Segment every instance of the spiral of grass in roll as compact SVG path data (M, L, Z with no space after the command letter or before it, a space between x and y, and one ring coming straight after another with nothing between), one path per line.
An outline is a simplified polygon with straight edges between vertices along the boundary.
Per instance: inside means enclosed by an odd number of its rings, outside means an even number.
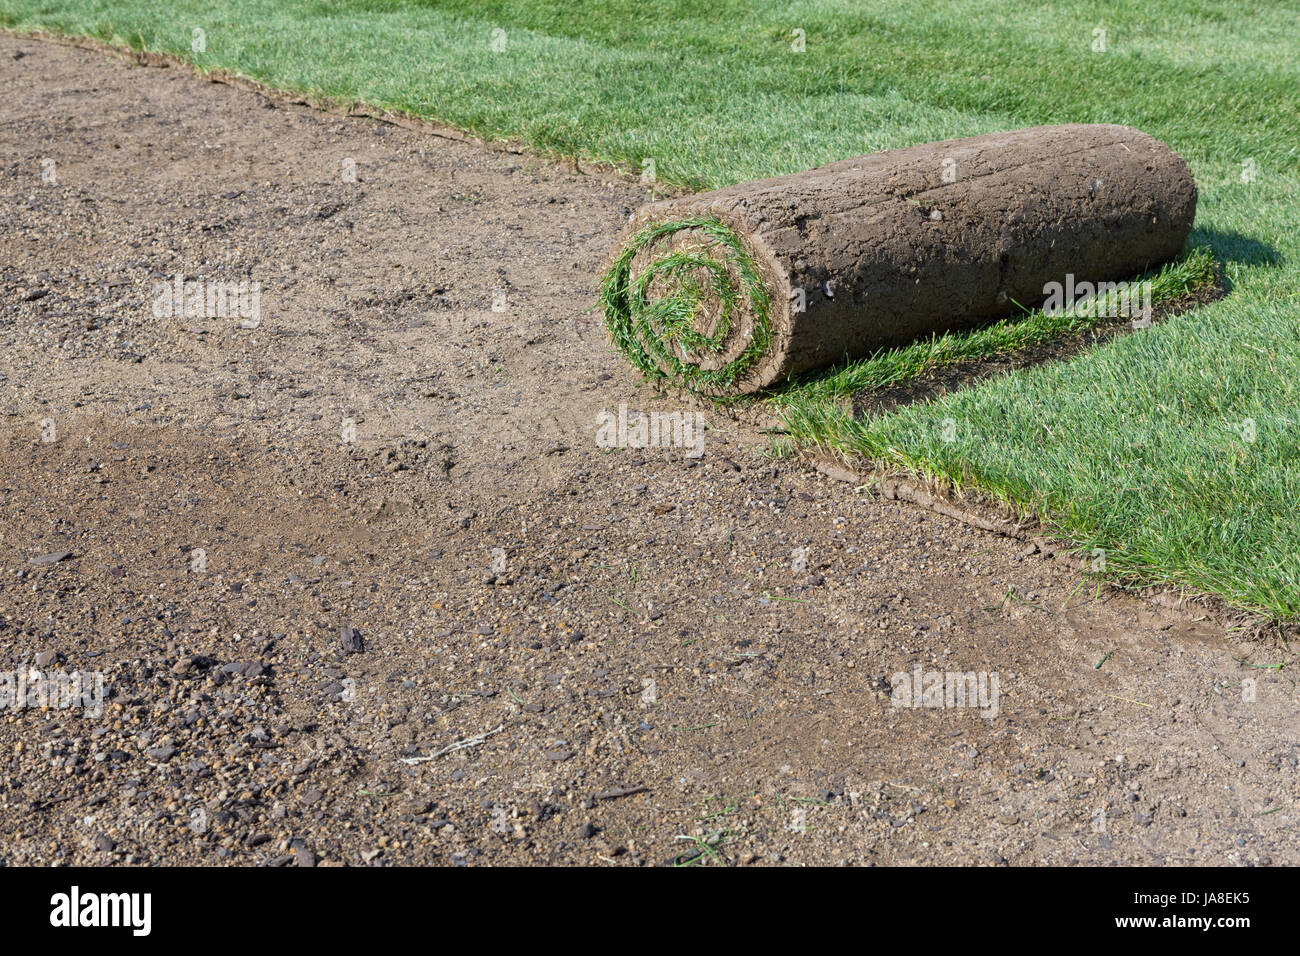
M766 354L770 345L769 294L755 257L735 232L718 218L688 218L650 223L638 231L623 246L603 278L600 293L607 328L614 344L648 377L668 379L695 392L729 392Z

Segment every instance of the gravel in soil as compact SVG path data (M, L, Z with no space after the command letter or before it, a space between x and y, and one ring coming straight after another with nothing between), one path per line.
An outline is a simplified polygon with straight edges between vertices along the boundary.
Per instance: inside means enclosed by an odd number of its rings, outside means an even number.
M0 673L102 674L103 711L13 706L0 713L0 856L6 864L235 864L240 865L1285 863L1300 861L1291 830L1297 786L1296 696L1279 647L1240 641L1210 619L1087 583L1071 568L1004 539L766 455L768 435L709 411L702 456L683 448L603 448L595 441L598 414L689 411L637 384L590 309L607 249L643 196L635 185L432 134L324 112L162 68L32 39L0 35L0 122L5 130L0 211ZM260 282L260 320L157 314L159 286L175 279ZM893 676L916 670L997 675L996 708L894 707Z

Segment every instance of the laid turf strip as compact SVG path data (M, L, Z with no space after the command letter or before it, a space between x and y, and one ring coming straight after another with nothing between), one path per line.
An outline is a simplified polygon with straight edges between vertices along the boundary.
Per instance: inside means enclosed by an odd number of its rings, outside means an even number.
M790 377L940 332L1001 318L1042 300L1048 283L1118 282L1179 255L1192 228L1198 190L1183 158L1147 134L1124 126L1075 124L996 133L872 154L797 173L648 205L638 213L603 283L602 300L612 339L640 370L701 392L726 395L759 391Z

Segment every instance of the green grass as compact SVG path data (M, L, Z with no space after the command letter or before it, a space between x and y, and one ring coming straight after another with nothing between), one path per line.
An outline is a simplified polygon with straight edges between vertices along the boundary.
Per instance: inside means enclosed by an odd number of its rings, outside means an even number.
M635 173L651 158L661 184L701 189L791 171L874 150L1041 123L1116 122L1137 126L1170 144L1188 159L1202 191L1192 248L1208 250L1221 264L1230 295L1073 359L993 379L935 401L855 422L832 399L858 387L879 387L940 364L1061 332L1032 317L984 331L980 339L943 337L785 391L780 400L798 440L848 454L863 454L985 489L1037 514L1083 547L1105 549L1108 573L1131 583L1168 583L1219 593L1235 605L1300 620L1300 523L1292 516L1300 472L1300 7L1268 0L1243 8L1232 0L1006 3L972 0L697 2L396 2L392 0L0 0L0 25L77 33L184 57L204 68L225 68L282 88L435 118L486 137L516 139L542 150L611 162ZM1106 29L1106 52L1092 52L1095 28ZM190 50L194 27L205 30L206 50ZM791 49L795 29L805 35L805 52Z

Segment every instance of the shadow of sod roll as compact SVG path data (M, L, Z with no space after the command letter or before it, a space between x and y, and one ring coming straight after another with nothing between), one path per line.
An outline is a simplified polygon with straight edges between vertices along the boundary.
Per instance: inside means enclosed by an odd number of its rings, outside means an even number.
M641 372L703 394L738 395L769 388L794 375L866 355L938 332L977 325L1043 302L1049 285L1122 281L1180 254L1193 225L1198 190L1181 156L1147 134L1125 126L1076 124L1030 128L881 152L797 173L646 205L634 216L602 280L600 300L611 339Z

